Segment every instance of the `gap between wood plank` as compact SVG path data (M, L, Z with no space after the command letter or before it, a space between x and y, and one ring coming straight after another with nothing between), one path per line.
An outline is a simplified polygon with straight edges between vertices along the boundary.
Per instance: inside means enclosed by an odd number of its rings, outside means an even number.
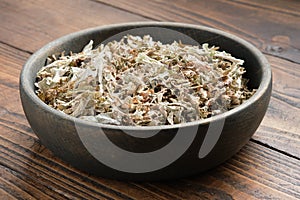
M280 56L279 55L273 54L263 51L259 50L265 55L272 56L273 57L288 61L292 63L300 65L300 63L291 59Z
M1 41L0 40L0 44L1 42L2 44L17 50L22 52L27 53L31 55L33 54L33 52L26 50L20 48L5 42Z
M273 147L267 144L260 141L256 140L252 138L249 140L257 144L267 148L274 151L284 155L295 159L300 161L300 157L295 156L289 153L279 149Z
M48 175L50 178L43 178L46 180L54 183L51 179L58 180L62 183L58 183L54 182L56 186L61 187L61 184L65 184L66 185L74 190L76 190L84 194L90 194L86 192L96 193L98 196L102 196L108 198L112 198L103 193L102 193L95 189L85 185L85 184L76 181L71 177L83 176L79 179L86 178L88 178L81 174L77 173L74 171L72 171L65 167L61 167L59 170L66 172L68 171L73 173L67 175L62 173L57 174L63 178L63 180L59 179L58 177L54 177L53 174L59 171L56 171L49 166L48 166L43 163L42 164L37 161L37 159L28 158L29 160L36 165L46 169L47 170L51 172ZM111 194L113 194L121 198L131 199L130 198L130 197L118 191L112 189L100 183L97 183L96 186ZM34 155L40 159L49 161L52 165L57 166L61 164L59 162L55 162L49 159L37 154ZM23 158L27 158L26 155L24 155L19 152L15 151L11 149L6 149L14 155L16 155ZM15 171L16 170L12 168L4 163L0 164L11 170ZM19 145L0 136L0 138L14 144L18 146ZM21 146L17 148L19 148L26 149L26 151L31 151L23 147ZM76 187L71 183L77 183ZM29 171L32 173L37 170L35 168L34 171ZM43 176L46 176L45 172L43 172ZM20 160L19 160L20 163L25 162ZM91 182L94 182L90 179L87 179ZM68 189L66 189L70 192L72 191ZM42 171L40 169L37 171ZM5 148L4 145L3 148ZM22 167L21 164L20 167ZM2 146L1 144L0 147ZM81 188L76 188L79 187ZM81 189L83 188L84 190Z
M265 6L259 5L254 2L252 4L247 2L245 2L238 0L232 0L228 2L239 4L244 5L255 8L258 8L271 11L275 11L279 13L283 13L289 15L297 17L299 17L300 15L299 13L291 12L289 12L284 9L282 9L274 7L270 8Z
M139 14L129 10L127 10L123 8L116 6L113 5L105 2L103 2L96 0L88 0L95 3L97 3L102 4L109 7L123 11L124 11L131 14L143 17L143 18L155 21L160 21L158 20L157 20L153 18L149 17L145 15Z

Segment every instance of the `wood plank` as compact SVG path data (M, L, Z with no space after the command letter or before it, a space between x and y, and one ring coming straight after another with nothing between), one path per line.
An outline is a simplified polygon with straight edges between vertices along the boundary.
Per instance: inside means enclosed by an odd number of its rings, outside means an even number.
M1 179L3 179L4 184L6 188L7 191L9 186L10 188L10 194L15 195L17 194L18 198L21 199L29 199L27 200L34 199L44 199L55 198L47 193L47 188L45 185L43 188L35 187L35 185L34 184L30 184L30 180L21 178L19 173L11 169L6 168L2 166L0 166ZM3 158L3 155L1 151L1 158L5 163L5 158ZM56 198L58 199L62 199L61 196L60 198Z
M0 178L2 184L1 188L7 192L9 194L5 196L7 197L12 196L16 197L14 198L17 199L23 199L27 200L32 199L36 199L25 191L24 191L14 184L2 178L1 179L2 175Z
M43 190L45 194L58 198L63 194L63 198L68 197L87 198L92 199L102 197L120 199L125 197L135 199L168 199L174 197L178 199L194 198L213 197L232 199L236 197L243 197L247 199L293 199L300 198L300 164L299 160L288 157L251 142L240 152L226 163L204 174L180 180L160 183L129 183L110 180L88 175L73 168L56 158L46 149L42 148L37 139L25 133L12 129L11 124L1 121L0 126L1 132L0 139L1 153L0 166L2 165L9 169L14 171L13 175L17 177L19 181L26 181L27 184L33 185L38 189ZM32 189L30 195L37 195ZM11 178L5 176L6 181ZM46 188L45 185L52 186ZM23 185L19 183L19 187ZM17 181L10 181L14 183Z
M33 52L40 48L49 42L62 36L69 33L92 27L108 24L135 21L142 21L146 20L145 18L117 9L102 4L97 2L82 0L51 1L43 0L34 1L36 0L25 1L13 0L2 0L0 3L1 12L0 13L1 24L0 29L0 41L14 46L27 51Z
M16 200L16 198L12 196L12 195L5 191L1 188L0 189L0 196L2 199L3 200Z
M12 156L13 152L8 150L6 146L5 148L1 149L2 159L1 157L2 162L9 166L11 171L14 171L14 175L18 176L15 178L9 173L4 179L11 179L12 183L16 184L20 181L19 187L27 186L24 188L31 192L34 197L38 199L52 198L57 199L68 199L72 198L81 199L113 199L104 195L100 195L96 193L92 195L86 191L85 187L81 186L80 188L76 185L71 185L67 182L61 181L61 177L57 175L55 177L52 170L48 170L47 174L38 168L39 165L35 163L26 163L22 156L18 157L17 151L15 157ZM38 181L42 181L41 183L37 184ZM41 190L44 193L40 193Z
M264 0L263 4L260 0L250 0L252 1L244 0L232 0L232 1L248 5L248 6L257 7L274 11L282 13L287 13L291 15L299 16L300 5L298 0L290 0L286 1L280 0Z
M138 0L131 0L127 1L117 0L97 0L100 2L130 11L137 14L157 20L164 21L172 21L189 23L205 25L220 29L237 35L249 41L255 45L265 53L273 55L300 63L300 16L299 9L292 12L282 12L281 7L286 7L287 2L276 0L277 4L269 3L263 3L263 7L256 5L259 3L251 3L251 1L231 1L219 0L207 2L205 1L182 1L178 0L172 1L171 0L163 1L158 0L152 1L146 1L142 3ZM300 8L300 1L293 1L289 7Z
M272 66L273 76L273 91L269 107L261 125L253 137L256 140L294 156L300 158L300 110L300 94L299 87L300 69L300 65L281 59L271 56L267 56L268 59Z
M250 199L254 198L261 199L290 199L291 197L286 196L286 197L276 194L272 194L265 191L273 190L276 192L281 191L297 198L299 198L300 193L299 176L299 160L292 160L288 157L284 157L278 153L266 149L254 143L250 142L246 147L242 149L239 153L227 162L217 168L210 171L203 176L196 177L182 180L183 184L174 183L166 184L151 184L146 187L153 188L164 191L176 191L175 193L183 198L187 198L191 195L195 195L194 191L204 190L212 196L215 195L219 195L219 199L230 199L230 197L239 196L239 199ZM221 188L228 193L222 193L222 191L214 191L215 188ZM281 182L280 177L285 177L285 183ZM289 170L284 173L284 168ZM190 190L186 191L186 188L191 188ZM289 166L285 166L287 161ZM278 177L276 173L281 173ZM182 184L187 185L182 188Z
M26 133L18 131L5 122L1 121L0 126L1 133L0 138L0 144L1 158L0 165L10 166L9 168L19 174L20 179L24 180L28 183L45 192L57 199L60 195L64 195L64 198L75 197L79 199L132 199L132 195L137 199L158 199L157 196L150 193L141 192L135 188L130 188L130 184L115 181L103 180L96 177L92 178L87 174L81 172L69 166L53 156L49 151L40 145L38 139L35 138ZM52 186L44 189L45 185Z
M24 114L19 96L19 77L22 66L26 61L30 54L16 49L9 46L0 42L0 62L1 60L0 69L0 116L6 116L7 113L11 113L16 119L20 123L25 126L23 128L29 129L27 120L25 119Z

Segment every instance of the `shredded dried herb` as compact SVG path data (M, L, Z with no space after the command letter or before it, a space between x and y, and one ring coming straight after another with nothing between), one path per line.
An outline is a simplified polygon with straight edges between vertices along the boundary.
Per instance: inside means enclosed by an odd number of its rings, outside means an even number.
M145 126L177 124L203 119L225 112L241 104L252 96L255 91L247 89L247 80L241 76L246 72L242 65L244 61L233 57L229 53L218 51L218 47L210 47L204 43L202 47L187 45L175 41L171 44L163 44L158 41L154 41L148 34L143 37L128 35L117 41L113 41L93 49L93 40L81 52L68 55L63 54L57 58L53 56L49 59L49 63L38 72L35 85L37 95L48 105L69 115L90 121L108 124L121 125L138 125Z

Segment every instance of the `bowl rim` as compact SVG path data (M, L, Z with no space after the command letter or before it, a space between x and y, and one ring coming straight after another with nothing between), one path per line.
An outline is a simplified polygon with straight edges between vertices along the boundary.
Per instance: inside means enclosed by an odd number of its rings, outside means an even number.
M255 46L243 39L233 34L217 29L201 25L173 22L166 22L148 21L146 22L136 22L122 23L98 26L71 33L56 39L45 45L30 56L29 58L23 66L20 75L20 89L22 89L34 104L38 106L46 112L52 113L62 119L75 122L75 124L91 126L108 129L115 129L131 131L139 131L143 130L145 131L150 130L148 131L171 129L175 129L194 126L206 125L212 122L226 119L228 117L234 113L238 113L243 111L253 103L259 100L269 88L272 83L272 74L270 65L268 61L261 51L256 48ZM174 27L181 27L202 30L218 34L231 39L239 43L250 51L257 58L259 63L262 68L262 78L258 88L254 95L242 104L232 109L220 114L204 119L183 123L171 125L147 126L136 126L114 125L91 122L68 115L49 106L39 99L34 90L33 91L29 85L33 84L29 79L29 75L32 63L44 53L57 45L81 36L91 32L124 27L150 27L152 26L162 26L163 28Z

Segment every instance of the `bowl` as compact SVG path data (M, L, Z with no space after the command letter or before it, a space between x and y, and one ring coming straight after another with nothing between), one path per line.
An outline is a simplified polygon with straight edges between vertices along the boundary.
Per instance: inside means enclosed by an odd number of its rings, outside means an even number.
M20 92L23 109L30 125L43 144L61 159L75 167L88 173L103 177L121 180L150 181L169 180L194 175L217 166L227 160L235 154L246 144L257 129L263 118L267 109L271 94L272 82L271 70L268 62L261 52L252 45L241 38L225 32L204 26L165 22L138 22L134 23L118 24L97 27L70 34L60 38L44 46L30 57L23 67L20 77ZM120 126L88 122L65 114L48 106L36 96L34 85L36 74L41 67L45 65L46 57L65 51L80 52L85 45L92 39L95 45L113 40L129 33L139 35L149 34L156 40L166 43L181 40L187 43L208 43L219 47L223 50L230 53L235 57L245 60L244 66L247 71L245 75L249 80L248 87L257 89L256 93L244 103L233 109L218 115L202 120L182 124L144 127L145 126Z

